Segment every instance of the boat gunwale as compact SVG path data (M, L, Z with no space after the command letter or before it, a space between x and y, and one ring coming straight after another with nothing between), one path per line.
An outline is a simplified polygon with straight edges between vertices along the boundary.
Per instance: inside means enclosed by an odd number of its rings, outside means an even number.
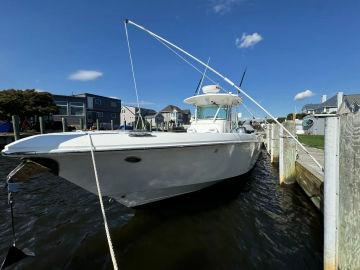
M97 152L108 152L125 151L148 150L155 150L162 149L181 148L194 147L209 146L222 145L231 144L254 143L261 143L261 140L249 140L245 141L229 141L209 143L188 144L174 145L165 145L161 146L147 147L141 146L128 148L106 149L97 149L95 146L94 151ZM27 156L48 155L74 154L86 153L90 152L90 146L89 148L76 151L68 151L64 150L58 151L56 150L52 152L51 151L43 152L36 152L32 151L26 152L21 152L5 153L3 149L1 152L2 156L21 157Z

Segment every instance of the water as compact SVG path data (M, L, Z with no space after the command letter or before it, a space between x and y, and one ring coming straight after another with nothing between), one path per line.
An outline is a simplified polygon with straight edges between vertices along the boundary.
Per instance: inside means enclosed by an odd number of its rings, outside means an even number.
M218 185L199 192L166 201L141 209L128 209L114 201L106 200L105 205L117 258L120 269L295 269L322 269L322 239L323 231L322 216L306 197L297 185L282 187L278 186L278 171L270 165L268 156L263 152L251 173L234 181ZM97 197L57 177L48 174L32 179L21 187L21 191L15 195L15 217L18 248L27 248L36 253L36 257L25 259L12 268L17 269L111 269L112 265L107 246L100 209ZM0 256L4 256L11 240L10 214L8 210L6 189L0 189ZM17 160L0 157L0 178L5 179L7 173L20 162Z

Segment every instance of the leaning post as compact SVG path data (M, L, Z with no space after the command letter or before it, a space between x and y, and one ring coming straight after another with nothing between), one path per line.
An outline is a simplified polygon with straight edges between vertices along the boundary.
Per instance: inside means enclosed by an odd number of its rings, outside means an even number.
M296 159L296 143L280 126L279 135L280 133L279 148L279 176L280 184L285 183L292 183L295 181L296 173L296 169L295 165ZM288 121L284 123L285 128L288 129L295 137L296 133L295 121Z
M337 250L337 234L338 206L339 198L338 194L339 176L339 136L340 122L338 117L327 117L325 121L325 146L324 144L325 151L324 184L324 269L329 270L333 270L338 269L337 264L337 259L338 255Z
M43 118L44 117L40 116L38 118L40 130L41 135L42 134L44 134L44 123Z
M63 132L66 132L67 130L67 123L66 118L63 117L61 118L62 122L62 128Z
M20 132L19 117L17 115L13 115L12 118L13 129L14 137L15 140L19 140L20 138Z

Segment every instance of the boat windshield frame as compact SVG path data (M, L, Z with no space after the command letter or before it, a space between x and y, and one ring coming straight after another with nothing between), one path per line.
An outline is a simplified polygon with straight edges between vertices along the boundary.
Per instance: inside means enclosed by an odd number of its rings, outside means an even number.
M196 106L196 119L199 120L214 120L212 121L219 120L228 120L230 108L230 106L226 105L209 104L209 105Z

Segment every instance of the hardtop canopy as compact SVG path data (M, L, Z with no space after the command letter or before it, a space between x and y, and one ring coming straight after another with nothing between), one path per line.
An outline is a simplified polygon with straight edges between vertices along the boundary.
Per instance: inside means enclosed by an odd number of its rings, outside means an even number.
M219 105L236 106L241 105L242 101L241 97L231 93L208 93L210 94L205 94L193 96L188 98L184 100L185 103L194 105L198 106L213 105Z

